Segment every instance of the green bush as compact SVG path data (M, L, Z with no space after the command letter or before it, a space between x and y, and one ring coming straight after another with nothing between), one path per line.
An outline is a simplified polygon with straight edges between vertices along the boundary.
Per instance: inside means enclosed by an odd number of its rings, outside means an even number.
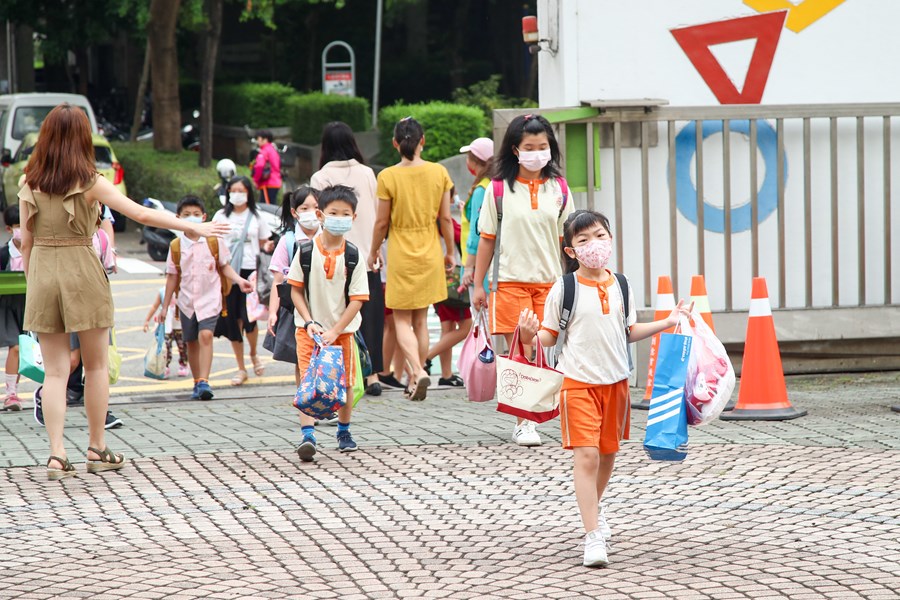
M311 145L319 144L323 126L331 121L342 121L349 125L353 131L366 131L369 126L369 102L364 98L324 94L319 92L294 96L288 100L292 137L295 142Z
M198 166L198 153L185 151L178 153L165 153L154 151L151 142L113 142L114 151L125 172L125 181L129 197L138 202L148 197L175 202L185 195L190 194L198 196L204 200L210 218L221 206L213 187L218 184L218 177L214 167L203 169ZM238 173L249 176L249 169L238 165Z
M526 98L517 98L504 96L499 90L502 75L496 74L491 76L486 80L477 82L465 88L458 88L453 91L453 99L456 103L476 107L482 110L487 120L488 128L492 127L493 117L493 110L507 108L531 108L539 106L536 101Z
M379 128L382 145L382 161L387 165L395 164L400 161L399 153L392 147L393 127L402 118L412 116L421 124L425 132L426 142L422 156L425 160L438 161L458 154L460 148L478 137L486 135L489 130L481 110L477 108L435 101L421 104L396 104L382 109L379 114Z
M237 126L248 125L254 129L288 126L289 118L288 100L299 94L293 87L278 83L244 83L233 85L223 86L216 88L214 102L214 120L217 124Z

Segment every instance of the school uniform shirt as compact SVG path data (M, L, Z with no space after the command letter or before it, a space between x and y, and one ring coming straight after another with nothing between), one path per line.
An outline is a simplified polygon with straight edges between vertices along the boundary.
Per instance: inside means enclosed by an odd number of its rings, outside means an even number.
M614 275L607 270L608 277L603 283L576 276L578 282L577 297L573 315L567 327L566 336L557 367L566 377L588 385L611 385L629 377L630 373L625 334L625 325L623 299ZM542 330L557 336L562 303L562 281L560 278L551 288L546 302ZM636 321L633 293L629 282L630 305L627 326L631 327Z
M269 271L275 273L280 273L287 278L289 272L292 257L289 256L288 241L288 235L282 235L273 252L269 267ZM307 240L312 239L298 225L294 231L294 238L295 240L294 249L295 254L301 242ZM315 233L313 237L317 236L321 230Z
M314 239L308 286L304 280L303 271L300 264L300 252L295 253L287 279L290 285L301 288L308 287L308 306L312 319L318 322L327 330L332 328L342 316L347 306L344 292L346 277L345 254L346 241L339 249L332 251L324 249L321 236ZM349 300L365 302L370 298L366 271L359 263L353 271L349 287ZM342 333L356 333L361 323L361 317L358 311ZM294 315L296 327L302 327L305 321L295 309Z
M218 211L213 218L213 222L227 223L231 225L231 231L223 237L224 244L230 250L235 243L241 238L247 218L251 220L244 243L241 270L256 270L256 264L257 258L260 253L260 241L267 240L272 233L266 223L248 209L240 213L234 212L226 216L223 209Z
M177 305L180 312L189 318L195 315L198 321L218 316L222 310L221 282L217 266L205 238L200 238L195 242L180 234L181 285L177 292ZM220 238L218 243L219 267L229 264L230 254L228 247ZM176 275L177 271L170 249L167 259L166 273Z
M563 199L561 187L555 177L550 179L529 181L517 179L513 191L504 180L504 194L502 200L503 215L499 272L499 281L523 284L547 284L556 280L562 275L560 241L563 235L563 226L574 205L569 197L560 215ZM486 189L478 223L480 235L488 239L496 239L498 220L497 210L492 183ZM492 276L493 272L492 266L487 275Z
M22 254L11 239L8 243L9 255L9 264L8 271L24 271L24 260Z

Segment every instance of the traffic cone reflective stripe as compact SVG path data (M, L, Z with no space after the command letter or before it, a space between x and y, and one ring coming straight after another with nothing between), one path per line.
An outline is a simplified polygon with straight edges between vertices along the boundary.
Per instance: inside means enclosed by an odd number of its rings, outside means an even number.
M694 304L694 309L701 315L703 319L713 332L715 331L708 295L705 283L705 279L703 275L697 275L692 277L691 292L691 300Z
M720 418L724 420L787 420L804 416L808 412L795 409L788 399L783 370L766 285L765 278L754 278L740 383L740 389L738 401L733 411L722 414Z
M667 276L659 276L658 281L654 320L666 319L675 307L675 298L671 278ZM651 337L646 388L643 401L632 403L632 408L644 410L649 409L655 371L659 340L659 333ZM670 328L665 332L671 332L675 328Z

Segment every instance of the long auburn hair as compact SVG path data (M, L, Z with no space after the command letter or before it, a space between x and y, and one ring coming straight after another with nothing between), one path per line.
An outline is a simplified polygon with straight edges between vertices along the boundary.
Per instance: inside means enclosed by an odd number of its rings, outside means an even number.
M67 103L62 103L51 110L41 125L38 139L25 170L27 183L31 189L54 195L63 195L78 186L88 183L96 172L94 150L89 120L84 111Z

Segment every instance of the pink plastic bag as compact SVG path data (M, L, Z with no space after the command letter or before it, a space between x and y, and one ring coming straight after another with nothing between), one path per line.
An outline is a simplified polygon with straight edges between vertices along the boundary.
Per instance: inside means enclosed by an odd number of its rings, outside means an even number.
M682 319L680 325L682 333L693 337L685 387L685 398L688 411L688 424L693 425L702 425L710 422L717 418L727 404L735 387L735 372L723 345L706 323L698 312L694 311L691 316L693 324L686 319Z
M112 273L116 265L116 257L110 245L110 241L106 232L99 228L94 235L92 241L93 246L100 259L103 266L107 273Z
M495 354L490 341L490 332L484 310L478 310L474 317L472 327L462 346L458 362L459 376L464 380L468 398L471 402L485 402L490 400L494 397L496 389L496 373Z
M256 290L257 273L255 271L249 276L248 280L253 287L253 291L246 295L246 302L248 318L250 322L263 321L267 321L269 317L268 307L260 302L258 294Z

